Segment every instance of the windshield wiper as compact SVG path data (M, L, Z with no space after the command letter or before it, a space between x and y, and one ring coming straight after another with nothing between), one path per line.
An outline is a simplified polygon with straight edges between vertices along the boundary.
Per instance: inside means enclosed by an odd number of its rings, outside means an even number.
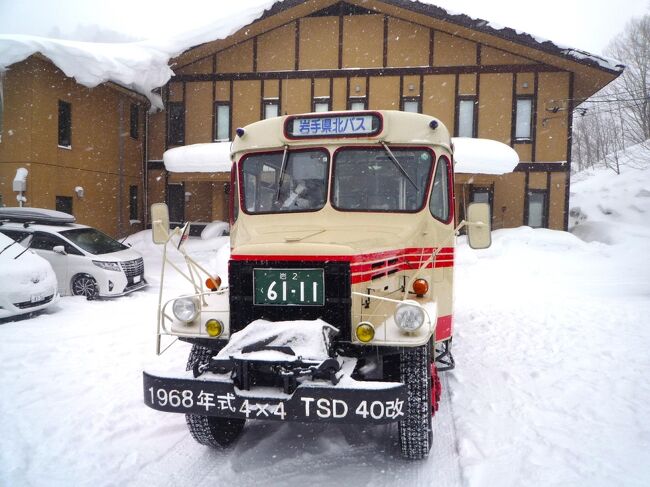
M275 200L276 204L279 200L284 176L286 169L286 165L288 157L288 145L285 145L283 155L278 183L278 187Z
M10 244L6 245L0 252L1 255L5 250L6 250L13 245L17 243L16 239L15 241L14 239Z
M386 152L391 160L397 167L400 171L408 180L414 187L419 193L420 189L417 185L409 175L404 168L399 162L395 156L384 141L380 141Z

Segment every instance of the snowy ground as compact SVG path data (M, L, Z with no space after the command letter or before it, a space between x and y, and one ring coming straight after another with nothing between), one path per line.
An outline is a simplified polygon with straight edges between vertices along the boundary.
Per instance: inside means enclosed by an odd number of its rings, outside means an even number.
M253 422L231 451L211 451L190 440L182 416L150 410L142 404L141 371L153 358L159 260L159 249L137 234L131 243L145 254L150 289L109 302L67 297L42 315L0 325L0 485L93 485L321 485L508 486L537 485L642 486L650 482L650 246L650 171L629 172L619 175L597 173L572 186L572 205L581 207L575 234L525 228L494 231L492 248L475 252L461 242L458 253L454 351L458 368L444 375L445 397L435 420L435 448L427 461L411 463L399 459L395 426L369 428ZM207 241L193 240L189 244L200 259L216 269L222 268L227 257L227 237ZM188 348L178 343L166 355L183 368ZM176 276L169 296L187 288Z

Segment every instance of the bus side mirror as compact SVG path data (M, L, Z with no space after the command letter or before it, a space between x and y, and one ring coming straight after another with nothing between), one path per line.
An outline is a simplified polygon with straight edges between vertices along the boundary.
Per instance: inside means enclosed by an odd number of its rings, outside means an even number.
M490 247L491 243L491 221L490 208L487 203L472 203L468 205L467 216L467 231L469 246L473 249L484 249Z
M169 213L167 205L164 203L154 203L151 207L152 235L153 241L156 244L165 244L169 238Z

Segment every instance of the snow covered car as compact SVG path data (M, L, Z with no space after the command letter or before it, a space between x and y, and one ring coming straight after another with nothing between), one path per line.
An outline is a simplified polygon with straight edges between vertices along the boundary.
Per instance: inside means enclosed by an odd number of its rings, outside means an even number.
M0 319L33 312L41 310L55 303L58 298L56 277L52 268L48 262L31 251L18 244L13 240L4 235L0 234Z
M20 242L48 261L54 270L58 281L60 295L81 295L90 299L98 297L118 297L148 286L144 275L144 263L141 254L94 228L74 223L74 216L52 210L33 208L0 208L0 233Z
M185 414L191 435L202 444L219 447L233 441L242 430L247 419L314 422L366 423L398 423L400 449L404 458L420 459L428 455L432 442L432 419L441 392L438 370L454 367L451 355L453 274L455 231L467 225L470 246L481 249L490 245L489 206L481 202L466 207L467 220L454 227L452 145L446 126L431 116L393 111L364 111L294 115L264 120L239 129L232 145L230 257L227 288L219 275L211 275L186 255L194 293L166 301L158 311L158 353L165 334L193 344L185 372L171 375L150 370L144 371L144 401L154 409ZM153 242L168 244L180 231L169 233L169 212L164 205L152 206Z

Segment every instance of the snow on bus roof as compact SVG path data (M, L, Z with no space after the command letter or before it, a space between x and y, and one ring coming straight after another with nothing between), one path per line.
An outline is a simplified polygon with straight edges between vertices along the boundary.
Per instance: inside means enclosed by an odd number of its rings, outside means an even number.
M207 143L196 144L169 149L163 155L163 161L167 171L176 173L197 172L229 172L231 168L230 149L231 141Z
M511 147L503 143L497 141L486 139L459 137L454 137L452 141L454 148L454 172L466 174L484 174L499 175L512 172L519 162L519 157L516 151Z

